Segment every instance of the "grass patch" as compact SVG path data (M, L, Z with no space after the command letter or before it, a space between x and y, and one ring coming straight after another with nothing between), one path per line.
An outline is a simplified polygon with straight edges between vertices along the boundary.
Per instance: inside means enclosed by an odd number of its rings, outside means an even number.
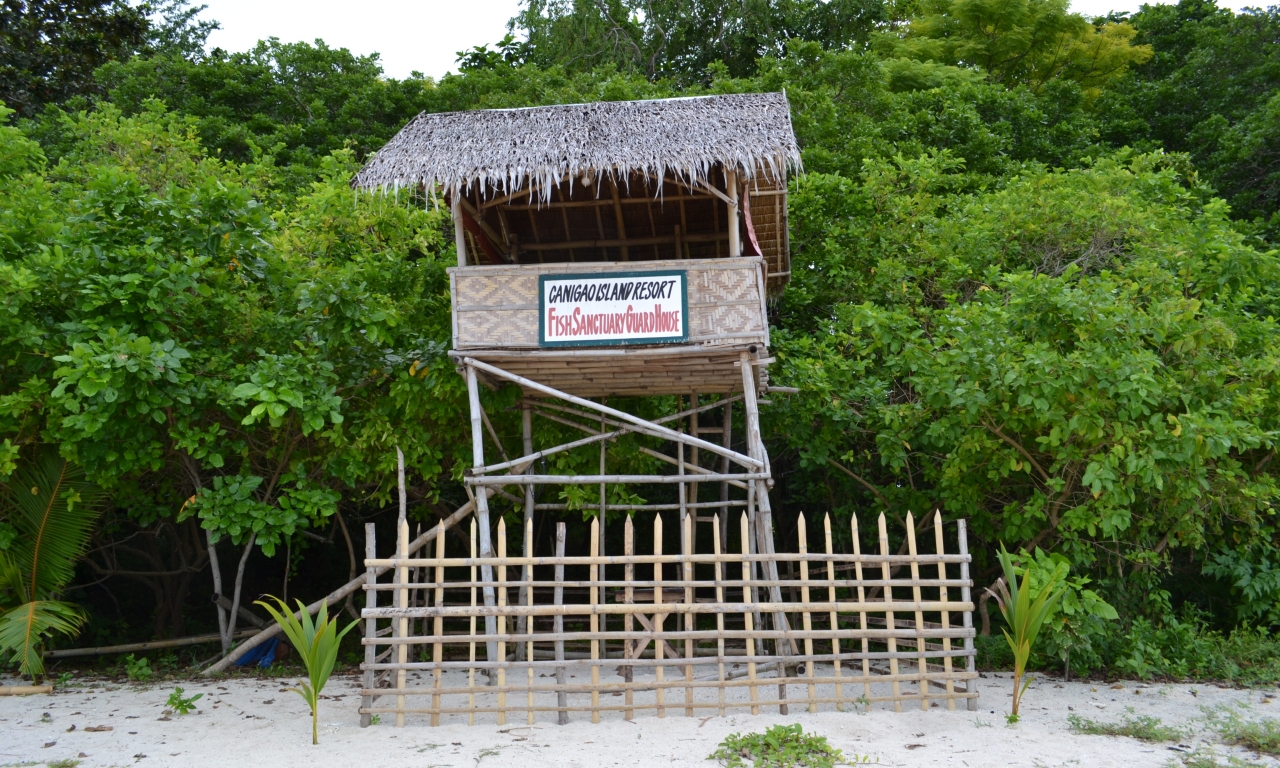
M1159 718L1148 716L1136 716L1129 714L1120 722L1111 723L1093 720L1074 715L1068 716L1069 727L1073 732L1090 735L1098 735L1119 736L1137 739L1146 742L1165 742L1182 740L1187 734L1186 730L1164 725Z
M1238 713L1225 710L1218 710L1211 713L1208 722L1210 728L1218 733L1225 743L1246 748L1255 752L1280 758L1280 721L1272 719L1248 720L1241 717Z
M1235 756L1220 756L1211 751L1203 749L1199 749L1179 759L1171 760L1166 764L1166 768L1268 768L1261 763L1242 759Z
M727 768L743 768L749 765L759 768L832 768L836 765L850 764L840 750L832 748L824 737L804 733L799 724L773 726L763 733L747 734L730 734L707 759L718 760Z

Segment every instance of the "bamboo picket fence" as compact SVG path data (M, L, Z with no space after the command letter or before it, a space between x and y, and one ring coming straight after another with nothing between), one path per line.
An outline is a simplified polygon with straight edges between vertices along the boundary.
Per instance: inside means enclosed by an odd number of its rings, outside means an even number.
M933 514L933 554L918 552L914 519L907 517L905 550L891 555L884 514L878 518L878 553L861 553L857 517L851 521L852 552L835 552L830 516L823 518L822 549L811 553L804 515L798 520L798 552L752 554L747 513L741 514L738 552L722 551L727 538L715 515L711 553L692 552L694 515L683 516L680 553L664 554L662 514L653 517L651 553L636 553L636 523L627 516L622 554L601 554L598 521L593 520L588 555L565 556L563 522L558 529L556 556L508 557L506 524L498 520L495 558L478 558L476 522L472 517L468 557L446 556L446 536L436 536L434 557L409 557L409 525L401 523L395 557L378 559L371 530L368 543L361 721L393 714L399 727L415 715L434 725L492 717L499 726L518 716L531 725L541 715L565 724L573 714L632 720L637 713L701 715L800 706L810 711L916 707L976 708L971 586L964 520L954 526L957 553L946 554L942 515ZM768 580L767 560L779 564L779 580ZM389 566L390 581L377 581L377 568Z

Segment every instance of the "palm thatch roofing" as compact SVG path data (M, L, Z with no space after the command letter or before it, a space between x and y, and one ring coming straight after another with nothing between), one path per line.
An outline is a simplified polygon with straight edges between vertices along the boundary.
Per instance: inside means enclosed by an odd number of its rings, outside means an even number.
M707 183L713 167L736 169L748 178L760 174L773 178L784 177L788 168L800 168L800 154L791 124L789 104L784 93L718 95L625 102L603 102L527 108L419 114L369 160L351 183L363 189L442 188L451 194L479 185L481 196L510 194L527 188L543 201L549 200L552 188L567 180L610 176L625 182L633 172L661 178L668 173L689 183Z

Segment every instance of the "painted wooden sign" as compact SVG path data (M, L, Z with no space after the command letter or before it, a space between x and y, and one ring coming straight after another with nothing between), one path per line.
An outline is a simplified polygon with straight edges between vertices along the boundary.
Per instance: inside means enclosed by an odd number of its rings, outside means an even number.
M665 271L555 275L541 275L539 286L539 344L544 347L671 343L688 339L687 278L684 270Z

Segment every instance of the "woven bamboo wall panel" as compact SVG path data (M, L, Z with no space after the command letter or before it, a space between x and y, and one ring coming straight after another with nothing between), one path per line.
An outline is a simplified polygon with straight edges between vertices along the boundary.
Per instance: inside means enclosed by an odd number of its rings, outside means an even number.
M532 265L473 266L451 269L454 279L453 303L457 317L457 330L453 346L457 350L484 349L532 349L538 347L538 275L624 272L679 269L688 271L689 343L767 344L767 327L760 290L760 271L763 261L757 258L631 262L567 263Z

